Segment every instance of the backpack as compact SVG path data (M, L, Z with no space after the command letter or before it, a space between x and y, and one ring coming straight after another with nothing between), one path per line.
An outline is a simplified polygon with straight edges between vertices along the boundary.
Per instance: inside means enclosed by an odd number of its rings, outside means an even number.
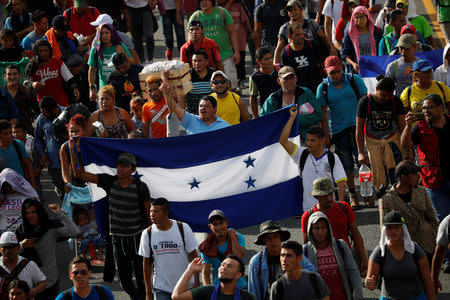
M438 81L434 81L437 85L441 92L443 96L443 104L445 112L447 110L446 107L445 102L446 104L446 98L445 93L441 85ZM412 85L408 86L407 96L408 104L410 104L410 97L412 89Z
M18 279L19 274L20 274L29 262L29 260L27 259L23 259L17 264L13 270L9 273L2 267L0 267L0 274L1 278L0 285L0 293L1 299L5 299L8 298L8 287L11 281Z
M21 166L23 171L24 177L28 182L31 178L30 174L29 174L24 161L24 158L20 149L18 142L14 139L12 139L12 144L15 149L16 152Z
M351 74L347 74L350 75L349 82L358 100L360 99L360 95L353 75ZM324 82L322 84L323 94L326 101L327 106L329 106L328 91L328 83Z
M100 300L108 300L108 298L106 292L106 291L103 286L95 284L91 286L93 286ZM64 298L62 299L67 300L71 300L72 298L72 288L67 290L63 293Z
M154 262L153 249L151 246L151 224L147 229L147 233L149 242L150 254L149 258L149 262L152 263ZM180 234L182 238L183 246L184 246L186 253L185 237L184 232L183 223L179 221L176 221Z
M277 295L277 299L284 299L284 282L283 277L285 276L283 276L276 280L276 286L275 290ZM311 282L311 284L317 296L319 295L318 278L319 275L318 274L313 272L309 272L309 279Z
M71 9L69 8L67 8L65 12L66 12L67 25L71 26L68 24L70 24L71 14ZM95 11L94 7L90 6L89 7L90 11L91 9L92 16L96 17L95 16Z
M285 49L286 49L286 53L287 57L289 57L290 49L290 44L288 43ZM313 49L311 42L308 38L305 38L306 43L307 42L311 49Z

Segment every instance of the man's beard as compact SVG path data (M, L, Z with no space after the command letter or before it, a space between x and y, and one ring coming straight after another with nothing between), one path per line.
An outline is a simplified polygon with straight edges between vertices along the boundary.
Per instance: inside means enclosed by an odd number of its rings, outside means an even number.
M232 282L232 279L231 278L219 277L219 281L222 283L228 283Z
M214 92L219 95L223 95L227 93L227 89L225 89L221 92L215 91Z

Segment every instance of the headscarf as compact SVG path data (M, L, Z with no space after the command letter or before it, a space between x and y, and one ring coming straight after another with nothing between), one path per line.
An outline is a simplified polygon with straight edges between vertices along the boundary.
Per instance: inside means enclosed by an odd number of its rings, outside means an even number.
M14 190L16 192L26 197L37 198L38 198L38 195L29 182L26 180L19 174L15 171L9 168L5 168L0 174L0 191L6 181Z
M369 11L365 6L359 6L354 9L350 21L348 34L353 44L355 52L357 57L358 62L360 57L359 38L359 30L356 24L355 18L355 14L362 13L366 15L367 19L369 38L370 39L371 53L372 56L376 56L376 48L374 36L374 23L371 15Z
M412 241L408 230L405 224L402 224L403 234L403 238L405 251L410 252L408 253L414 254L415 248L413 241ZM385 253L385 246L388 242L388 238L386 232L386 226L383 226L383 228L381 232L380 242L379 243L381 250L381 256L384 257Z
M111 31L111 41L113 46L119 45L123 42L114 26L111 24L103 24L99 26L98 25L96 36L95 36L93 44L95 48L94 54L100 58L101 59L103 59L103 46L101 40L101 35L100 35L102 28L106 27L107 28Z

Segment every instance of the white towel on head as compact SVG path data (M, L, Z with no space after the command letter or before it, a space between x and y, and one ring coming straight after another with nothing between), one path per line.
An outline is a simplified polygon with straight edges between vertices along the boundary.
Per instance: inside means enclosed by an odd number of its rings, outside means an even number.
M402 224L403 234L404 247L406 251L412 254L414 253L415 249L413 241L412 241L408 230L405 224ZM383 226L383 228L381 232L380 242L379 243L381 250L381 256L384 257L385 253L385 249L384 245L386 245L388 241L388 238L386 234L386 226Z

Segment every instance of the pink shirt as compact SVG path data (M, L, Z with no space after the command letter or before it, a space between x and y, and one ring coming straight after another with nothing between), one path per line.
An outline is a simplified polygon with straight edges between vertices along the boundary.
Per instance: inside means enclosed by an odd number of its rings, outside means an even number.
M326 248L322 249L317 249L317 266L318 272L322 277L325 281L330 291L330 300L346 300L346 295L341 278L336 260L331 243Z

